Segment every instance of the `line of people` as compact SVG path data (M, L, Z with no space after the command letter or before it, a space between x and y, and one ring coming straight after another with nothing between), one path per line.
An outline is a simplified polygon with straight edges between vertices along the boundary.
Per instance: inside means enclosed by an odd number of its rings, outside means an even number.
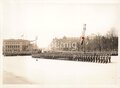
M111 56L109 55L81 55L79 56L73 56L73 60L78 61L89 62L102 63L111 63Z

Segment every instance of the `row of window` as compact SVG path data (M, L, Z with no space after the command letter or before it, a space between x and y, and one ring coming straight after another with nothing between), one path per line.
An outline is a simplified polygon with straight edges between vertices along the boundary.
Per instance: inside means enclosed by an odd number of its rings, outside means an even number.
M4 44L20 44L20 42L7 42Z
M9 45L4 46L7 48L20 48L20 46L18 45L13 45L15 46Z
M63 44L59 43L56 43L52 45L52 47L56 47L63 48L76 48L77 47L77 43L61 43Z
M17 51L21 51L18 49L10 50L12 49L6 49L5 52L10 52Z

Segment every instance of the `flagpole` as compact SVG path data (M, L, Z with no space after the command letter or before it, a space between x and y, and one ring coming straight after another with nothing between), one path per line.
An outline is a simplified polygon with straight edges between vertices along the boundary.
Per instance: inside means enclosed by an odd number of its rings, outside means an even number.
M85 34L86 28L86 24L83 24L83 34L84 38L83 45L83 51L85 55Z

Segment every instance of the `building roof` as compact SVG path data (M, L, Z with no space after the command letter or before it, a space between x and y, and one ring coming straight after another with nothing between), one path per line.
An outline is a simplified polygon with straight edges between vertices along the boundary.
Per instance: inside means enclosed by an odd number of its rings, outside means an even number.
M80 38L78 37L64 37L62 38L56 38L53 40L57 41L68 42L68 41L75 42L73 41L77 42L75 41L80 41Z
M14 42L12 41L16 42L14 41L25 42L31 42L29 40L19 39L6 39L2 41L5 42Z

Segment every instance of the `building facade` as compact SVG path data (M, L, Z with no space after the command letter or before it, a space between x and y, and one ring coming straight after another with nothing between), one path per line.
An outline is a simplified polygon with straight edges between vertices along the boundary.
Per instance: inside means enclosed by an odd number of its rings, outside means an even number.
M58 39L59 38L54 38L50 45L50 49L52 50L56 50L67 51L74 51L78 50L78 45L80 42L80 38L78 37L65 37Z
M4 40L3 43L3 53L4 55L11 54L30 54L31 53L33 48L33 44L30 44L32 43L28 40L18 39L6 39L8 40Z

